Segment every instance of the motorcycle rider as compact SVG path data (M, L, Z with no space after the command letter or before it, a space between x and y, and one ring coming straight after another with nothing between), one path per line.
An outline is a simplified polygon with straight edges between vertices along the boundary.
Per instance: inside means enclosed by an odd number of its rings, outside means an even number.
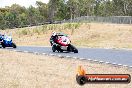
M53 32L51 37L50 40L51 46L55 43L57 43L56 40L57 42L58 36L56 32Z
M0 43L3 41L4 35L5 34L0 34Z

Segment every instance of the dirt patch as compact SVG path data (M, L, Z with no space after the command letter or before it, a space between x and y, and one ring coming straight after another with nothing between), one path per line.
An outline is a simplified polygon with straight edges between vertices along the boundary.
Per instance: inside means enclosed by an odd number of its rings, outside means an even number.
M86 61L86 60L80 61L82 60L63 58L54 57L43 55L37 55L25 53L16 52L5 50L1 50L0 48L0 88L130 88L132 85L132 83L126 84L87 84L83 86L81 86L77 84L75 78L77 71L77 69L78 65L82 65L85 70L86 68L87 73L92 74L92 73L95 74L97 73L102 74L128 74L132 75L132 69L130 69L123 67L115 67L110 65L104 64L100 64Z

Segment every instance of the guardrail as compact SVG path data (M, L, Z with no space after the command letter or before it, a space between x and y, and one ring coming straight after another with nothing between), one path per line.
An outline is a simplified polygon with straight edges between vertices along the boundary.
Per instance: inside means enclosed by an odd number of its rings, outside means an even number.
M89 22L87 23L94 22L105 23L109 23L124 24L132 24L132 16L114 16L106 17L92 16L80 16L82 17L78 17L73 19L58 21L54 21L53 23L49 22L39 23L37 25L54 24L68 23L72 23L77 22L75 23L80 22L87 22L85 23ZM25 25L22 27L29 27L34 25Z
M80 16L82 17L78 17L74 19L64 20L63 19L62 23L66 23L69 22L67 23L72 22L96 22L107 23L111 23L124 24L132 24L132 16L115 16L105 17L91 16Z

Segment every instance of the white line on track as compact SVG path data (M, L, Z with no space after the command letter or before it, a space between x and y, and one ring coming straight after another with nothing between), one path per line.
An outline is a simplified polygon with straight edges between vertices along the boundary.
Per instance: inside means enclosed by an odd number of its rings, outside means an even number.
M66 58L71 58L71 56L66 56Z
M24 53L28 53L28 51L23 51Z
M110 62L105 62L106 64L110 64Z
M95 60L83 58L73 57L69 56L65 56L53 54L41 53L42 55L47 55L54 56L58 56L60 58L65 58L63 57L76 59L85 60L92 61L102 63L110 64L120 66L129 67L127 68L132 68L132 66L125 65L114 63L113 63L102 61ZM31 53L36 54L41 54L37 52L35 52L23 51L19 50L11 50L17 52Z
M77 57L72 57L75 59L77 59Z
M79 59L83 60L87 60L84 58L79 58Z

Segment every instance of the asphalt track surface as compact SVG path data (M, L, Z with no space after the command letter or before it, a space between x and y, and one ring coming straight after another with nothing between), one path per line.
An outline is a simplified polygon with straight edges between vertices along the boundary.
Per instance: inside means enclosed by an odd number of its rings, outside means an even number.
M132 50L122 50L108 49L92 48L78 48L79 53L75 53L71 52L69 53L65 52L61 53L56 52L52 52L51 47L43 47L27 46L18 46L15 50L25 51L32 52L44 53L48 54L52 54L66 56L81 58L89 59L93 60L97 61L96 60L110 63L114 63L123 65L132 66Z

